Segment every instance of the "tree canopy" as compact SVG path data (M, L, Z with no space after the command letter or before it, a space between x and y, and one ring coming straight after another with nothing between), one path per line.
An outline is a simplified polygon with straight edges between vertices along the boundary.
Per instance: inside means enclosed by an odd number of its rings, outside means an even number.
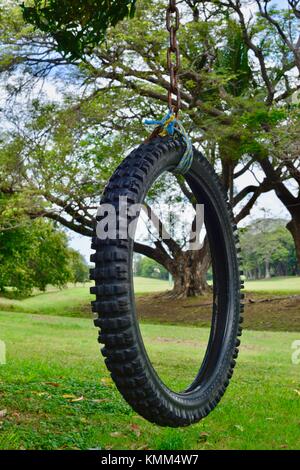
M40 30L53 36L57 43L58 50L68 56L73 60L82 57L103 41L106 31L109 26L114 26L121 20L128 16L133 16L135 11L135 6L136 0L34 0L34 2L23 3L22 8L25 21L32 24Z
M281 219L265 218L254 220L251 224L240 230L240 237L242 252L244 271L248 279L258 279L263 277L267 278L274 275L281 276L294 275L299 272L297 265L297 260L294 243L290 233L285 228L286 221Z
M70 261L70 254L67 242L67 237L63 232L55 229L52 223L40 219L25 225L17 226L12 230L2 231L0 234L0 289L3 293L8 287L12 289L12 292L20 296L25 296L30 294L34 288L44 291L48 285L62 287L68 282L72 281L74 277L74 273Z
M165 113L169 86L165 51L168 45L168 36L165 30L165 10L158 0L140 0L135 17L107 30L105 41L85 50L84 58L71 59L67 51L58 54L55 36L22 23L22 12L5 5L2 9L2 22L0 63L5 74L13 77L8 86L11 96L15 97L20 91L29 95L35 84L57 77L60 99L48 102L42 93L27 106L14 102L1 110L9 124L2 129L0 149L1 173L1 190L9 196L2 220L6 224L19 218L23 211L31 217L48 217L81 234L92 235L93 217L105 182L127 152L146 138L149 133L140 122L146 117L156 117ZM285 7L271 8L270 2L258 2L262 8L248 18L244 8L245 2L228 0L218 1L184 0L178 3L183 19L179 35L182 54L181 82L182 104L181 118L193 141L218 171L233 206L237 223L249 215L262 194L273 189L291 215L289 227L300 252L300 186L298 149L299 133L299 103L298 10L292 1L290 10ZM151 247L140 244L137 250L169 266L178 265L173 253L153 241ZM185 198L193 204L187 185L178 177L177 185ZM162 184L157 192L158 199L167 185ZM172 251L181 253L174 242Z

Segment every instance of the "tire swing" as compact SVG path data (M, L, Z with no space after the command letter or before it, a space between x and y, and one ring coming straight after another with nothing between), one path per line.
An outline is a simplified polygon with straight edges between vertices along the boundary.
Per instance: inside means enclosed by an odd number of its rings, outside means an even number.
M159 425L173 427L186 426L199 421L206 416L216 407L229 383L238 353L239 338L242 328L239 260L237 254L238 239L231 209L227 201L227 196L214 170L207 160L194 148L177 117L180 106L180 97L177 75L180 61L176 33L179 27L179 14L175 0L170 0L167 12L167 25L171 40L168 57L171 81L168 99L170 112L162 121L146 122L158 126L148 141L137 148L122 162L109 181L101 199L101 204L111 204L119 215L119 196L127 197L128 213L132 204L142 204L149 190L162 173L167 171L183 175L198 203L205 205L205 225L210 248L213 276L213 302L211 328L205 356L197 374L190 386L180 393L173 391L163 383L150 360L144 344L136 314L132 267L134 241L130 238L124 239L120 232L121 223L117 223L116 237L98 238L95 232L92 243L93 254L90 260L96 264L91 271L91 279L95 280L95 287L91 287L91 293L96 295L96 301L92 302L92 309L98 316L94 324L100 328L99 342L104 344L102 351L106 365L119 391L134 410L148 420ZM171 61L172 54L176 54L176 64ZM127 223L131 222L131 217L127 215ZM177 97L174 107L173 94Z

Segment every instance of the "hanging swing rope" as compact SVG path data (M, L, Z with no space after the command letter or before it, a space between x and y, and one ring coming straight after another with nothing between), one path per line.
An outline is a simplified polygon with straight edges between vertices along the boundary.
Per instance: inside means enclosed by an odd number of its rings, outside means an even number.
M183 174L187 173L192 165L193 157L193 150L192 143L190 139L178 117L181 106L181 98L180 87L178 78L178 74L180 70L181 63L179 46L177 38L177 32L180 26L180 16L178 8L176 5L176 0L169 0L169 5L167 9L166 22L166 27L170 37L170 43L167 52L167 66L170 78L170 83L168 91L168 100L169 112L162 120L145 120L144 123L151 126L157 126L158 130L157 135L164 136L168 135L173 136L177 134L181 137L186 146L186 150L175 171L176 173Z
M147 125L152 125L157 126L160 130L157 134L163 137L167 135L174 136L176 132L186 145L186 149L178 165L174 171L174 173L181 174L186 174L189 170L192 164L193 160L193 148L191 140L188 135L180 121L176 117L173 111L170 111L163 119L159 120L146 120L143 122Z

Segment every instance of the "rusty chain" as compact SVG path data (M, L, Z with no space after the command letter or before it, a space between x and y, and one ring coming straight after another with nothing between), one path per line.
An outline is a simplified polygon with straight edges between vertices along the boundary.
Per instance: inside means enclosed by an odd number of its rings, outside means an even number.
M176 0L169 0L169 5L167 9L166 21L166 25L167 29L170 34L170 43L169 47L167 51L167 65L170 76L170 87L168 91L168 101L169 109L173 111L177 118L181 105L181 101L180 88L178 79L178 75L180 68L181 61L180 56L180 52L178 43L177 38L177 32L180 26L180 18L179 11L176 5Z
M183 175L187 173L192 165L194 153L192 142L179 119L178 114L181 108L181 96L178 75L181 63L180 52L177 37L177 32L180 26L180 18L179 11L176 4L176 0L169 0L169 5L167 9L166 22L167 29L170 34L170 43L167 52L167 66L170 76L170 84L168 90L168 99L169 111L167 115L160 120L154 119L147 119L143 122L147 125L156 126L154 130L147 140L148 141L161 135L161 137L179 135L186 147L181 159L174 172Z

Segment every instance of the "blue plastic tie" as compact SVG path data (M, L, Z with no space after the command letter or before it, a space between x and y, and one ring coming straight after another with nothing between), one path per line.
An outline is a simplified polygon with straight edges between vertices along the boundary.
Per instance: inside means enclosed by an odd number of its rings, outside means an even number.
M163 119L159 120L151 120L147 119L143 121L145 125L153 126L157 126L162 128L162 132L159 134L163 136L166 135L174 136L175 133L179 134L186 146L186 150L174 172L178 174L186 174L189 170L192 164L193 160L193 148L191 140L189 137L180 121L178 120L172 111L169 111L167 115Z

